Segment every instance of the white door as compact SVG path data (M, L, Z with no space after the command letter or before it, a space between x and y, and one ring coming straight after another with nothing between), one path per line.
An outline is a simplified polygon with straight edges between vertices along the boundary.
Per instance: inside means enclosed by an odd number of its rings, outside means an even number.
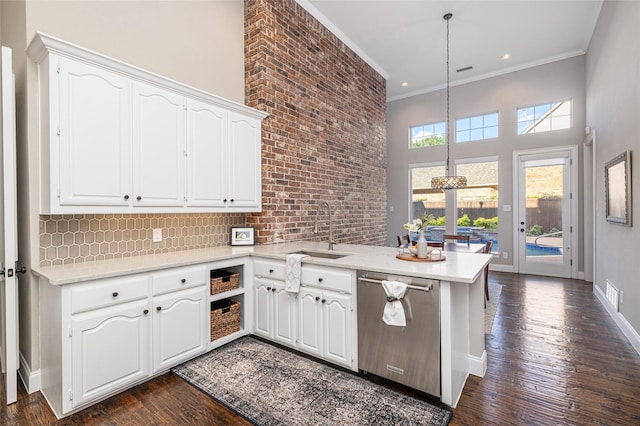
M517 188L516 229L517 258L518 272L524 273L562 277L573 277L578 265L573 265L573 249L576 245L573 229L576 223L575 214L576 191L571 188L575 183L573 160L575 156L575 148L562 148L518 153L515 163L518 167L515 188Z
M0 190L3 195L0 200L3 204L0 209L0 260L3 273L0 289L0 322L2 330L1 348L0 352L1 356L2 370L5 375L6 403L10 404L17 401L18 338L17 276L15 271L17 256L17 238L16 234L17 224L16 202L15 113L15 95L14 76L12 70L12 53L10 48L2 47L2 63L1 84L2 106L2 154L3 158Z
M152 86L136 83L133 87L133 120L132 124L133 134L133 206L183 206L185 193L184 182L185 144L185 98L174 93Z

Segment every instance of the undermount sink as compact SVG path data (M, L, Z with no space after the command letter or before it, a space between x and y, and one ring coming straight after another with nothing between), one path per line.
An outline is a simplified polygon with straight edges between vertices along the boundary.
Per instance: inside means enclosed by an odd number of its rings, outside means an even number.
M298 250L300 251L289 252L289 254L300 254L307 255L312 257L328 259L339 259L350 255L350 253L339 253L327 251L303 250Z

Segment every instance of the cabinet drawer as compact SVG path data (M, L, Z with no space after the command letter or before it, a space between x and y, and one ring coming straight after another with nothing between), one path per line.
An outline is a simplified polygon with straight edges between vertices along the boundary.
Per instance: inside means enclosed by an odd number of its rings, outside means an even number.
M71 313L73 314L85 311L119 304L140 299L147 298L148 294L148 276L135 276L130 278L110 279L90 282L77 286L71 287Z
M254 260L254 275L262 277L274 279L279 280L285 280L285 263L280 261L276 261Z
M347 293L351 293L353 278L354 280L354 275L352 271L321 267L322 266L313 266L305 265L302 267L301 280L301 284L314 287L338 291Z
M157 272L152 275L152 295L157 295L179 290L190 288L207 284L206 268L203 266L197 266L195 267L188 267L171 269L164 271Z

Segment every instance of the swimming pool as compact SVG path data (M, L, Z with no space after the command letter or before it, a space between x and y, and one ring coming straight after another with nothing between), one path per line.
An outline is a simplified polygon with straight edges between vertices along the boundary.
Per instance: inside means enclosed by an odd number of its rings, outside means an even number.
M562 255L562 250L558 247L551 247L539 246L533 243L526 243L526 256L543 256L558 255ZM498 241L494 241L492 247L492 252L499 253ZM485 243L488 241L482 240L481 243Z

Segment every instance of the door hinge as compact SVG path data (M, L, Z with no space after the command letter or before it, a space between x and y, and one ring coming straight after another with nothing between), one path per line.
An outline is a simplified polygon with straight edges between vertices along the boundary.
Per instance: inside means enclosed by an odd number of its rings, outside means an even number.
M570 232L573 232L573 228L574 227L570 226Z
M573 260L571 258L570 260L570 266L574 265L573 264Z
M71 390L69 390L69 400L72 401L73 401L73 391Z
M60 128L57 128L56 133L57 136L60 136L61 134Z
M61 198L61 192L59 188L57 190L57 198Z
M573 195L571 192L570 194L570 199L574 198L573 197Z
M73 337L73 330L70 326L69 331L69 337Z
M57 74L60 74L60 66L58 63L56 66L56 70Z

